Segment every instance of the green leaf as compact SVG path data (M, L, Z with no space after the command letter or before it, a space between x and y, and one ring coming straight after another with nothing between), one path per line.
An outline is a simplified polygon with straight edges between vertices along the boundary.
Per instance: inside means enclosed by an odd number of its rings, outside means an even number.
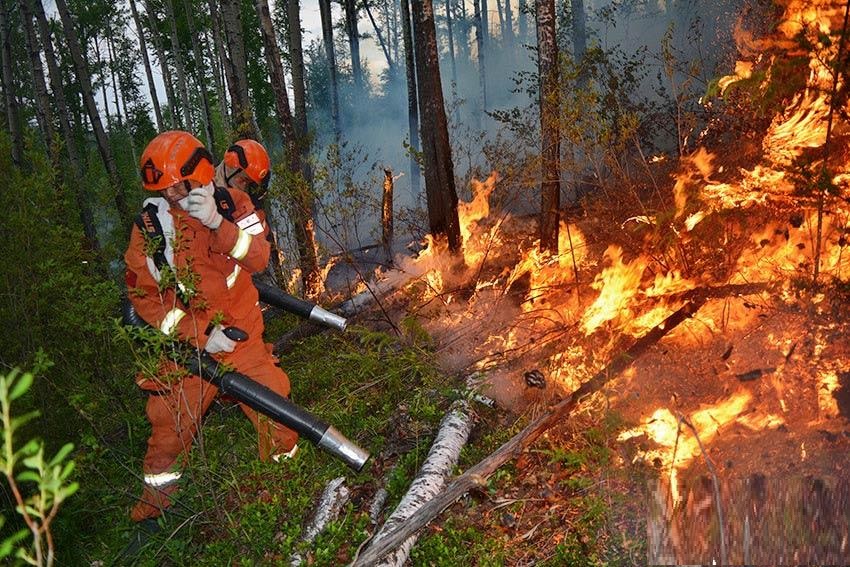
M39 416L41 412L34 410L23 415L12 418L10 422L10 426L13 432L15 430L25 423Z
M16 476L17 480L21 482L26 482L28 481L37 483L42 479L39 475L33 471L27 470L28 471L23 471Z
M29 530L23 529L3 540L0 544L0 558L8 557L14 550L15 544L23 539L27 534Z
M22 448L17 451L15 456L17 458L23 455L27 456L35 454L38 450L40 445L37 439L30 439Z
M44 463L43 459L43 455L41 451L40 451L34 455L26 458L22 461L25 466L32 469L39 470L41 469Z
M59 475L60 480L64 480L68 478L68 477L75 468L75 463L76 462L72 461L67 462Z
M62 491L63 499L69 497L78 491L79 487L79 482L72 482L66 487Z
M19 381L15 384L11 391L10 396L10 400L14 400L22 396L31 386L33 382L34 376L30 373L26 373L21 376Z
M74 446L72 443L67 443L62 447L50 461L49 465L52 466L56 465L62 462L69 453L73 450Z

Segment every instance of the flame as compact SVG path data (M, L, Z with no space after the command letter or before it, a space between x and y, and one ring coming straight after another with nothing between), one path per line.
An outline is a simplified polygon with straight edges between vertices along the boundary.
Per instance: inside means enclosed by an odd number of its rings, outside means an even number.
M824 371L819 371L817 375L817 389L819 416L821 419L831 417L838 415L839 409L835 398L834 393L840 386L837 372L833 370L828 370Z
M707 182L714 169L713 163L716 156L701 147L692 154L681 159L682 167L682 171L676 175L676 182L673 189L676 212L676 218L680 217L684 211L696 184L697 180L700 179Z
M628 317L631 313L629 308L632 299L638 292L640 283L648 262L646 258L641 256L629 263L624 263L622 259L623 252L621 248L615 245L610 245L604 254L607 265L591 285L595 289L600 290L600 294L592 304L586 310L580 322L585 335L589 335L603 324L619 317Z
M640 452L635 458L651 462L660 462L662 469L671 473L674 502L679 502L678 489L676 485L677 471L687 468L693 460L701 456L699 443L691 430L683 425L680 430L678 418L667 408L657 408L640 426L621 432L618 436L619 442L644 435L659 447ZM752 396L747 390L741 390L731 394L728 398L717 403L692 412L687 419L697 432L704 447L710 444L717 436L723 428L735 422L739 422L749 426L755 423L763 423L767 426L777 426L781 424L781 418L774 416L743 415L752 401Z

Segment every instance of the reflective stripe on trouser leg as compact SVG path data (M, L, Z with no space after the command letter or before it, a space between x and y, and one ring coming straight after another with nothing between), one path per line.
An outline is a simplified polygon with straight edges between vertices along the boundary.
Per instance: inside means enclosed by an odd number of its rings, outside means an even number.
M181 471L175 471L171 472L165 472L161 473L145 474L143 479L145 484L154 488L164 488L172 485L179 481L182 475Z

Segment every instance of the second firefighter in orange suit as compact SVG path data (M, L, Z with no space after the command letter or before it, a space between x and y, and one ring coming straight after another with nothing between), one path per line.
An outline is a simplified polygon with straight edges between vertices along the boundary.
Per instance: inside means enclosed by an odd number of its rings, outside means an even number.
M160 194L145 201L145 209L133 227L126 257L128 294L138 314L151 325L192 344L281 395L289 396L290 382L262 338L264 326L251 274L267 267L270 250L265 222L258 216L247 193L234 189L217 188L212 184L214 170L210 154L196 138L186 132L170 131L153 138L140 160L144 188ZM136 521L157 517L172 504L170 496L176 491L184 463L203 416L218 392L216 387L196 376L183 376L176 372L155 376L140 376L139 385L150 392L146 410L152 429L143 465L144 491L130 515ZM297 434L242 405L243 410L258 431L260 458L291 456L296 449ZM236 326L248 333L248 341L235 343L222 332L226 326Z

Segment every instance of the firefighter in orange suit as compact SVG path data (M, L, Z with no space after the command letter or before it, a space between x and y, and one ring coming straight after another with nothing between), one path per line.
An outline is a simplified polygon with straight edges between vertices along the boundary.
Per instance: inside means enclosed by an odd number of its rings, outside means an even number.
M216 169L215 176L215 182L218 186L238 189L249 194L256 210L264 222L265 220L264 201L268 191L271 174L271 164L269 156L265 148L259 143L249 138L237 141L228 148Z
M270 252L265 223L259 218L249 196L238 189L217 187L213 184L214 168L210 154L196 137L181 131L168 131L151 140L140 159L143 187L159 194L146 200L144 209L134 225L125 257L128 294L138 314L151 325L201 349L279 394L289 396L290 382L262 338L263 322L251 273L266 268ZM157 517L171 504L169 497L176 491L184 462L203 415L217 394L217 388L199 377L171 372L172 379L139 376L139 385L149 392L146 411L152 430L143 464L144 492L130 514L135 522ZM262 459L294 456L298 434L242 405L257 430ZM236 343L223 333L226 326L234 326L248 332L248 340Z

